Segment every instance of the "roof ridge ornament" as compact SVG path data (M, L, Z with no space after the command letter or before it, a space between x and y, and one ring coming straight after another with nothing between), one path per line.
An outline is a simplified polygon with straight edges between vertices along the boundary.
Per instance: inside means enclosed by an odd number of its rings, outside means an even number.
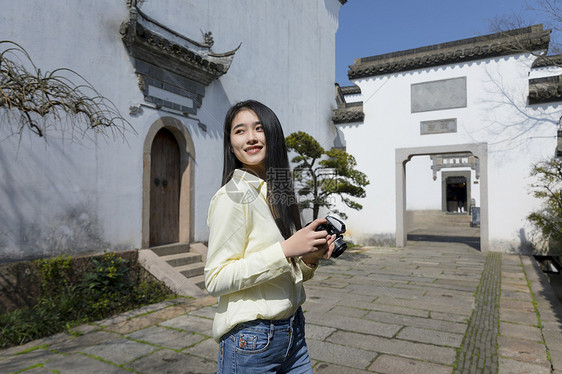
M215 53L211 51L211 46L215 43L211 32L203 33L204 41L201 43L187 37L150 17L140 10L135 1L129 10L129 19L121 24L120 32L124 43L132 58L138 59L193 80L206 86L227 72L233 60L235 52L241 47L241 42L234 50L223 53Z

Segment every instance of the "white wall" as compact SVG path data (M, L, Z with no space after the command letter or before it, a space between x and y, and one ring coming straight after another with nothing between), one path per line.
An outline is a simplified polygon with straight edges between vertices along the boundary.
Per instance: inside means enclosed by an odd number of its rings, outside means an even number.
M103 0L88 2L61 0L46 2L0 0L0 22L4 39L19 42L44 73L63 66L77 71L105 96L112 100L133 128L124 139L110 137L106 139L93 135L95 141L71 142L70 134L48 133L45 140L24 132L23 137L11 136L6 117L0 117L0 228L0 260L65 252L99 251L105 248L123 249L140 247L142 234L142 162L144 140L150 126L159 118L170 114L147 108L140 115L130 116L127 108L144 102L131 61L119 34L119 26L129 18L126 1ZM212 31L215 43L212 50L218 53L232 50L242 43L227 74L207 87L202 106L195 118L177 117L189 131L196 149L194 193L195 214L193 239L200 242L207 239L206 215L210 198L220 186L222 167L222 130L224 114L230 105L240 100L252 98L264 102L276 112L284 126L285 135L298 130L307 131L329 148L336 131L330 123L331 112L334 107L333 88L335 77L335 35L338 25L338 13L341 5L338 0L314 0L303 2L241 0L236 2L221 0L211 2L165 0L141 2L141 10L151 17L193 40L202 41L202 32ZM199 121L207 126L207 132L198 127Z
M365 208L359 212L349 212L350 218L347 223L357 240L367 242L376 238L395 234L396 227L395 196L395 149L403 148L461 144L488 143L489 217L489 231L492 250L511 250L520 248L520 230L524 230L528 238L530 227L524 222L528 213L537 207L537 201L529 195L529 173L533 163L553 155L556 142L556 124L561 112L558 107L550 105L527 106L529 70L533 60L533 56L520 56L494 59L353 80L361 88L365 116L364 123L338 126L344 134L348 151L354 155L358 163L358 168L369 176L371 183L367 188L367 197L363 201ZM467 108L411 113L410 102L410 88L411 84L467 76ZM426 135L420 135L420 121L457 118L457 133ZM410 176L406 175L406 183L410 183Z

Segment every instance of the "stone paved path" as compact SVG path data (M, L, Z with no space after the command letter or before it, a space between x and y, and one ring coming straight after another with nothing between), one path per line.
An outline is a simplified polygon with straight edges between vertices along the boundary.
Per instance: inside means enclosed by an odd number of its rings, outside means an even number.
M562 309L532 258L506 254L483 254L464 244L409 242L405 249L371 247L347 253L319 268L314 279L306 283L308 299L304 306L307 323L307 339L315 373L453 373L466 367L468 349L471 343L469 329L479 312L483 323L475 331L494 331L495 335L478 347L489 356L481 371L473 367L468 372L494 372L495 364L499 373L562 373ZM208 297L197 300L180 299L152 305L96 323L78 327L69 334L64 333L5 350L0 350L0 373L213 373L216 369L217 344L209 337L216 299ZM502 291L498 302L490 304L490 300L497 300L499 293L485 294L497 288ZM494 337L498 346L492 347Z

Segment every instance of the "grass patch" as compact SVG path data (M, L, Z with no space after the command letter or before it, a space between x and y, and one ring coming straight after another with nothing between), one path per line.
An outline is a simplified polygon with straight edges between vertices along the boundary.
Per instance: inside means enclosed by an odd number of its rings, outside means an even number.
M139 266L136 259L126 259L113 252L107 252L100 256L94 257L87 260L75 261L69 256L60 256L55 258L33 261L32 266L36 274L40 290L38 299L34 305L20 308L0 314L0 348L23 344L33 340L66 331L72 334L72 328L78 325L98 320L152 303L158 302L176 297L173 293Z

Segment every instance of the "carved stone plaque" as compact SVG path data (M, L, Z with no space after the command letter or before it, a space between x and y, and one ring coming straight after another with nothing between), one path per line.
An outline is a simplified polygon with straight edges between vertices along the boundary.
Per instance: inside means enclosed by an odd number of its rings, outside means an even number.
M436 134L451 133L457 133L457 118L449 119L426 121L420 121L420 135Z

